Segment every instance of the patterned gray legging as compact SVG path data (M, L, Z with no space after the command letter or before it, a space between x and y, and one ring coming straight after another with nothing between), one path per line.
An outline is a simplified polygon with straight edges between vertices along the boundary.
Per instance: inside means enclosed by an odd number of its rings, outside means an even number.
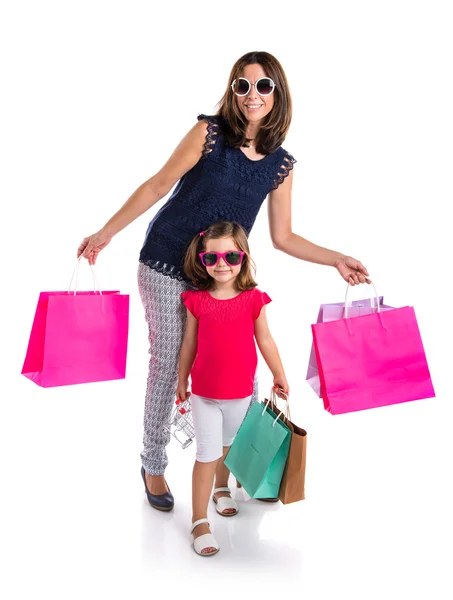
M143 467L151 475L162 475L168 463L166 448L171 436L164 430L164 426L168 421L174 405L179 363L179 355L186 322L186 310L179 294L191 288L188 284L162 274L139 262L138 275L138 286L149 330L149 351L150 357L145 402L143 448L141 455ZM258 388L256 377L252 401L257 400Z

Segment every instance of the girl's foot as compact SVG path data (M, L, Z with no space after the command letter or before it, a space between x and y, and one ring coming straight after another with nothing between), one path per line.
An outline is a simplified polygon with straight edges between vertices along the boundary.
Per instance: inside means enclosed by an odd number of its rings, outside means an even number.
M197 554L204 556L209 556L217 553L220 549L214 536L211 532L208 520L205 518L195 521L192 525L191 533L192 533L194 540L194 549Z
M221 487L214 489L213 500L216 505L216 510L220 515L225 516L235 516L238 512L238 507L235 501L231 497L231 490L227 487Z

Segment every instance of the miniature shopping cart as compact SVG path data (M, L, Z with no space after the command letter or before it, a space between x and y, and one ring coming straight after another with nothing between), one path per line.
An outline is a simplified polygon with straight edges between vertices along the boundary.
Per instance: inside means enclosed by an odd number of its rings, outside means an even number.
M185 400L177 399L168 423L165 427L165 430L173 436L181 445L183 449L187 448L192 442L195 436L190 399ZM184 439L180 439L180 435L184 436Z

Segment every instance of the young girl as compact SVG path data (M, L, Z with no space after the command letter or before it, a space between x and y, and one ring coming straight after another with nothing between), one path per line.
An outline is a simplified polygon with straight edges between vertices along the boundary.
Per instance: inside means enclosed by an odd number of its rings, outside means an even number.
M212 498L220 515L229 517L237 514L238 508L231 496L228 486L229 471L224 464L224 459L247 412L251 399L257 362L255 339L262 355L271 370L275 387L288 393L288 384L276 345L270 333L264 308L271 300L267 294L259 290L253 278L248 244L245 230L238 223L224 222L212 225L193 239L185 257L184 270L199 291L185 291L181 295L187 310L187 322L181 350L176 396L185 401L190 394L197 446L196 459L193 471L193 489L192 493L193 511L191 532L194 539L194 550L203 557L219 552L219 547L212 533L207 518L208 503L215 478L215 487ZM191 395L188 391L189 373L191 377Z

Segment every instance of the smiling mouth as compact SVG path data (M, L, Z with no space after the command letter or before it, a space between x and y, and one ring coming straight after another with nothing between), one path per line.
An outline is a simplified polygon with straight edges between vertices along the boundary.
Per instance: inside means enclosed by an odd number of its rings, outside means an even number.
M252 110L257 110L263 106L263 104L259 104L261 105L245 105L247 109Z

